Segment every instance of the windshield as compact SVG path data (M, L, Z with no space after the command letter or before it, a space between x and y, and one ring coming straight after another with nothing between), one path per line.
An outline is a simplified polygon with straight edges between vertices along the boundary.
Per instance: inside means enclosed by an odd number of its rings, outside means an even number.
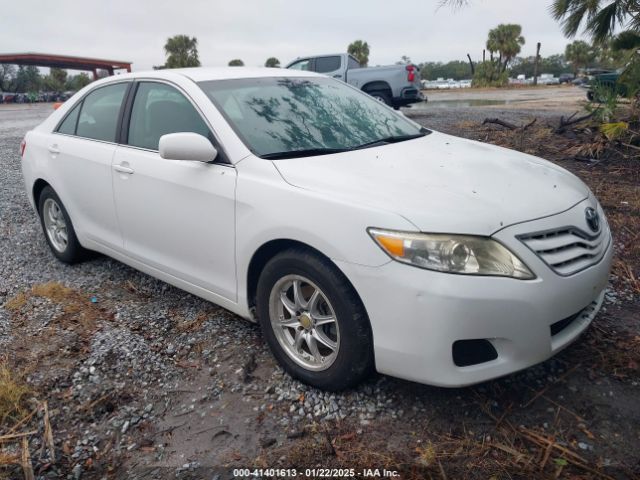
M336 152L377 145L384 142L402 141L424 135L424 130L371 97L339 81L329 78L283 78L270 77L263 78L224 80L200 82L199 85L220 111L252 152L264 158L286 158Z

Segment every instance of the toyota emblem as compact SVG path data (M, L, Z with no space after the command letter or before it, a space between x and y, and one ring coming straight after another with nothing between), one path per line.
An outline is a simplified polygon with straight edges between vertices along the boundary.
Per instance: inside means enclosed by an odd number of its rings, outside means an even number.
M592 207L588 207L585 211L585 216L586 222L590 229L594 232L598 232L600 228L600 220L598 212Z

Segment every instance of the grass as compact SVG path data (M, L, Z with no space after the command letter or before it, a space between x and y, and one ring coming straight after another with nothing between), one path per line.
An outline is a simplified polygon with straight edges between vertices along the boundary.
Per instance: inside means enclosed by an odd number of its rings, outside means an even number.
M33 393L15 369L10 366L6 359L0 359L0 437L4 434L10 432L30 417L31 413L28 407L28 402ZM11 443L4 443L0 442L0 479L14 478L9 471L4 471L5 467L9 467L21 463L21 456L16 452L16 448L11 448Z
M31 394L31 390L23 381L13 368L9 366L6 360L0 360L0 433L5 430L11 427L28 415L29 411L27 405L27 401Z
M20 292L15 296L10 299L5 303L4 308L12 312L17 312L21 310L27 303L28 297L24 292Z
M46 299L61 306L63 313L54 319L52 323L56 323L65 326L78 326L84 331L92 331L100 314L100 309L94 304L89 299L86 295L78 291L68 287L58 282L46 282L48 283L34 285L30 290L24 291L19 293L7 301L4 307L15 315L26 314L25 309L28 305L30 300L34 298Z
M32 287L31 291L33 295L38 297L47 298L53 302L61 304L76 297L76 291L57 282L49 282L44 284L37 284Z

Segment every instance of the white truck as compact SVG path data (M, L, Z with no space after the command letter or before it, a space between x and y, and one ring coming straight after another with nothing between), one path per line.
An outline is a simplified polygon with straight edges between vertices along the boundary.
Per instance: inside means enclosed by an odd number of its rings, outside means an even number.
M357 59L349 54L344 53L315 56L300 57L288 64L286 68L290 69L312 71L340 79L358 88L390 106L397 108L426 100L421 92L420 74L418 67L412 64L408 64L373 67L361 67Z

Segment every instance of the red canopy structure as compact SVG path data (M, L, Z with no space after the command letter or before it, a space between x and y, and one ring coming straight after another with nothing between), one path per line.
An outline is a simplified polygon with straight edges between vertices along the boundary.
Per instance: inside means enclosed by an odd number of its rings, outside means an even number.
M32 65L44 67L91 71L93 72L94 80L98 78L97 70L106 70L110 75L114 75L114 70L118 70L123 69L130 73L132 62L101 59L62 55L39 53L27 52L25 53L0 54L0 63L4 63L20 65Z

